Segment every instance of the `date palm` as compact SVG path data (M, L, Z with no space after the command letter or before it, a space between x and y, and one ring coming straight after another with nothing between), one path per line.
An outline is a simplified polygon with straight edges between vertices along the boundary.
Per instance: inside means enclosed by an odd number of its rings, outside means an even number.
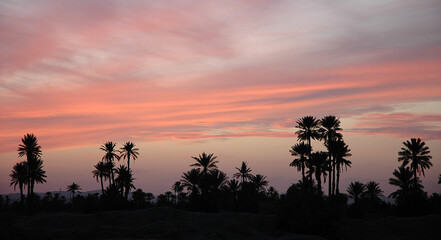
M38 141L35 135L27 133L21 140L23 144L19 144L18 153L18 155L21 159L21 157L26 156L26 160L28 165L28 172L27 177L28 175L27 185L28 193L28 197L33 194L33 187L35 182L32 178L31 170L32 171L36 172L35 171L39 169L32 169L38 165L37 160L40 159L41 155L42 155L41 146L39 146Z
M319 192L319 194L322 194L321 179L322 174L324 174L324 178L326 178L326 172L329 166L327 161L327 153L325 152L315 152L311 154L311 159L309 163L311 167L310 168L310 174L314 173L316 179Z
M121 195L127 200L128 200L128 196L131 189L135 189L135 187L133 184L134 179L131 172L126 166L122 165L120 165L115 171L116 174L117 172L117 177L115 180L117 184L120 188Z
M236 202L237 198L237 194L240 188L240 186L239 182L235 179L230 179L232 180L227 181L224 188L225 190L233 195L233 198Z
M351 150L347 144L342 140L344 139L337 139L339 140L333 142L333 146L334 164L334 169L333 173L337 172L336 173L337 175L336 180L333 176L332 191L339 195L339 190L340 174L343 170L343 166L347 172L347 167L351 167L352 162L346 158L352 156L350 152Z
M213 153L207 155L204 151L201 155L200 153L198 157L191 156L197 162L189 166L193 167L197 167L200 169L201 173L203 176L207 175L208 171L211 170L217 169L217 165L215 165L219 162L216 160L217 156L213 156Z
M356 204L360 199L362 195L365 190L365 185L357 181L353 182L351 182L347 189L348 195L354 200Z
M23 189L27 183L28 179L28 171L26 162L19 162L14 165L11 174L10 173L11 181L10 186L14 185L14 189L15 191L17 184L19 187L21 204L23 207L24 199Z
M423 189L423 186L421 185L421 181L417 176L417 179L414 179L414 175L412 171L411 171L409 167L400 166L398 169L393 171L394 178L389 178L389 184L390 184L399 188L388 196L394 198L397 204L404 204L409 203L412 194Z
M187 188L188 192L189 190L191 194L194 195L198 194L199 190L199 185L198 187L200 180L200 169L196 169L194 168L189 171L185 172L184 172L181 178L182 186Z
M27 162L28 174L28 180L30 183L30 189L31 187L30 194L33 195L34 193L34 185L36 184L43 183L47 182L45 178L48 177L44 174L47 172L43 170L43 160L39 159L35 159ZM28 186L29 188L29 183Z
M103 150L105 153L102 158L103 161L114 163L114 159L120 160L120 156L116 154L118 153L117 152L115 148L116 144L111 141L110 141L108 142L107 142L100 147L100 150ZM110 173L109 171L109 176L111 176L111 179L113 183L114 181L114 174L112 170Z
M321 119L318 131L319 137L320 140L324 140L324 143L328 150L328 158L330 168L329 169L329 179L328 186L329 184L328 196L334 193L332 188L332 184L333 178L335 183L335 175L336 169L335 158L333 161L332 147L334 142L342 138L342 134L338 132L341 131L340 124L340 120L334 116L326 116Z
M239 179L240 177L242 180L242 187L245 181L245 180L249 179L253 176L250 173L252 170L248 167L246 162L243 161L240 168L235 168L239 171L232 176Z
M424 169L428 169L433 165L429 160L433 157L429 155L430 151L429 152L429 147L425 146L425 142L420 139L411 138L411 141L402 142L405 147L400 148L403 150L399 152L399 156L398 161L403 161L402 165L405 166L410 165L410 169L413 171L414 187L417 187L417 172L424 175Z
M305 177L305 166L307 158L305 157L309 154L310 150L310 146L304 143L305 142L300 142L291 147L291 148L290 152L292 156L298 156L298 158L295 158L290 164L291 167L297 167L297 171L301 171L303 180Z
M81 190L80 186L77 184L73 182L72 184L67 186L67 191L72 193L72 197L71 198L73 199L75 195L75 192Z
M297 120L297 124L296 128L300 129L295 133L298 135L298 139L303 141L307 141L307 143L310 148L310 150L308 154L309 160L311 156L312 147L311 146L311 139L319 139L320 136L318 131L319 129L319 120L312 116L307 116L301 118Z
M173 184L172 189L174 192L176 196L175 201L176 199L176 205L178 202L178 197L179 193L183 191L183 187L181 181L177 181Z
M268 184L268 181L266 180L266 176L259 174L256 175L251 177L250 179L252 184L253 184L255 188L258 193L266 191L265 190L265 186L269 185Z
M106 164L102 160L95 165L94 166L95 169L92 172L94 178L101 183L102 194L104 194L104 187L103 182L108 176L108 172Z
M225 173L217 169L210 171L209 178L210 188L211 186L212 190L217 191L224 187L228 180L228 178Z
M121 158L126 159L127 157L127 167L130 171L130 158L132 158L134 160L136 160L139 154L138 151L140 149L136 148L135 149L135 144L129 141L125 143L121 149Z
M365 185L365 190L362 195L364 197L372 201L377 201L381 200L378 198L381 196L383 196L383 192L380 188L378 183L374 181L371 181L366 184Z

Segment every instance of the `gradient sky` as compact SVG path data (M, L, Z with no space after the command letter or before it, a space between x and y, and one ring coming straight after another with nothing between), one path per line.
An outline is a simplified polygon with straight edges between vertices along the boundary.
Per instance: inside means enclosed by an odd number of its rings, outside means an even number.
M402 142L413 137L421 137L431 149L433 167L427 171L423 182L428 192L439 191L438 178L441 170L441 1L245 1L69 1L49 0L17 1L0 1L0 193L14 192L9 185L11 168L19 160L16 150L24 133L35 133L41 146L48 183L36 186L36 192L64 189L73 181L78 182L84 191L97 189L101 186L92 177L91 170L104 154L98 148L106 141L116 141L118 149L127 140L133 141L140 149L140 158L132 164L136 187L156 194L169 190L193 161L189 158L204 151L218 155L219 167L231 177L242 161L247 161L254 172L266 175L271 184L283 193L290 184L300 179L300 173L288 166L292 159L288 149L297 142L294 132L295 120L306 115L321 117L330 114L340 117L345 140L352 150L353 167L342 175L342 190L352 181L377 180L388 195L394 189L386 183L399 164L397 158ZM325 149L317 141L314 150Z

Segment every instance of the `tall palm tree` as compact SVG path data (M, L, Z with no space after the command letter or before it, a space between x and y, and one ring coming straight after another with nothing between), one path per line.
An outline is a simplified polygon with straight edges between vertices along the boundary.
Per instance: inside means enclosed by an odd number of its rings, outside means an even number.
M409 167L404 167L403 165L393 172L394 178L389 178L389 184L390 184L399 188L388 196L394 198L397 204L405 204L409 202L412 194L423 189L423 186L421 185L421 181L417 176L417 180L414 179L414 175L412 171Z
M73 182L72 184L67 186L67 191L72 193L72 197L71 198L73 199L75 195L75 192L81 190L80 186L77 184Z
M116 143L113 143L112 141L108 141L110 142L107 142L100 147L100 150L102 150L106 153L105 154L102 158L103 161L110 162L114 163L114 159L120 160L120 156L117 153L116 148L115 150ZM109 174L111 177L113 183L114 181L114 174L112 170Z
M28 179L27 183L28 191L28 197L33 194L33 189L34 181L32 178L31 171L36 170L37 169L33 169L30 167L34 167L38 164L36 162L41 156L42 155L41 146L39 146L38 141L35 135L27 133L21 140L23 144L19 144L18 153L18 155L20 158L26 155L28 167Z
M320 136L318 131L319 129L319 120L312 116L307 116L301 118L297 120L297 124L296 128L300 129L295 133L298 135L298 139L303 141L307 141L307 143L310 148L308 155L309 160L311 157L312 146L311 145L311 139L319 139Z
M232 180L227 181L225 186L224 189L228 192L230 192L233 196L233 198L236 202L237 198L237 194L240 188L240 186L239 182L235 179L230 179Z
M133 184L134 179L131 172L126 166L122 165L121 165L114 171L118 175L115 181L120 188L121 194L127 200L128 200L128 196L131 189L135 189L135 187Z
M43 160L39 159L35 159L27 162L28 172L28 180L31 184L27 186L31 188L30 193L32 196L34 193L34 185L36 184L43 183L47 182L45 178L48 177L44 174L47 172L43 170Z
M312 153L310 163L310 174L314 173L316 179L319 192L319 194L322 194L321 181L321 177L323 173L325 180L326 178L326 172L328 168L327 156L327 152L323 152L319 151L321 152L316 152Z
M266 176L259 174L256 175L251 177L250 179L253 184L255 188L258 193L265 191L265 186L269 185L268 184L268 181L266 180Z
M104 194L104 189L103 180L105 180L108 176L108 172L106 164L102 161L99 161L94 167L95 169L91 172L93 173L93 177L96 178L97 181L100 181L101 184L102 194Z
M362 195L364 197L372 201L378 201L381 199L378 197L383 196L383 192L380 188L378 183L374 181L371 181L366 184L365 185L365 190Z
M19 162L14 165L11 174L10 173L11 181L10 186L14 185L14 192L15 190L17 185L19 186L20 194L21 205L23 206L24 202L24 198L23 189L27 183L28 179L28 171L26 162Z
M197 162L189 166L193 167L197 167L201 170L201 174L205 176L209 170L217 169L217 165L215 165L219 162L216 160L217 156L213 156L213 153L207 155L204 151L201 155L200 153L198 158L193 156L191 157Z
M212 190L217 191L221 189L227 183L228 179L228 178L225 173L217 169L210 171L209 178L209 182L212 189Z
M112 177L114 173L115 169L115 163L112 161L108 162L104 162L104 165L106 173L106 177L109 181L109 187L112 186Z
M359 201L362 195L365 190L365 185L357 181L355 182L351 182L347 189L347 190L349 197L353 198L356 204Z
M189 171L185 172L184 172L181 178L182 186L187 188L187 190L191 192L192 195L194 195L198 194L199 190L200 174L200 169L196 169L194 168Z
M135 149L135 144L129 141L125 143L121 149L121 158L126 159L127 157L127 167L130 171L130 158L132 158L134 160L136 160L139 154L138 151L140 149L136 148Z
M294 159L290 164L290 166L295 167L297 167L297 170L302 172L302 179L306 178L305 177L305 164L307 159L306 157L309 153L311 149L309 148L311 147L303 142L300 142L291 147L291 148L290 152L292 156L298 156L299 158Z
M174 192L176 196L175 201L176 199L176 205L178 202L178 197L179 193L183 191L183 187L181 181L177 181L173 184L172 189Z
M232 176L236 178L241 178L242 180L242 187L246 179L250 179L252 176L253 175L249 173L252 171L249 167L248 167L246 162L243 161L240 168L235 167L238 171L238 173L236 173Z
M329 177L328 188L329 186L328 194L329 196L333 194L332 185L332 179L333 177L335 182L335 158L333 161L332 148L332 143L337 140L342 138L342 134L338 132L341 131L340 124L340 120L334 116L324 116L320 121L319 129L318 131L320 140L324 140L324 143L328 150L329 166L330 166L329 171Z
M352 156L350 152L351 150L347 144L342 140L344 139L339 139L336 141L334 141L332 145L334 146L332 150L333 151L334 159L334 168L333 175L336 171L337 176L335 180L335 176L333 179L332 188L332 192L338 194L339 194L339 190L340 174L343 170L343 166L347 172L347 167L351 167L352 162L346 158Z
M413 171L414 187L417 187L417 172L424 175L424 169L428 169L433 165L429 160L433 157L429 155L430 151L429 152L429 147L425 146L425 142L420 139L411 138L410 143L408 140L402 144L406 147L401 148L402 151L399 152L399 156L398 161L403 161L402 165L407 166L410 162L410 169Z

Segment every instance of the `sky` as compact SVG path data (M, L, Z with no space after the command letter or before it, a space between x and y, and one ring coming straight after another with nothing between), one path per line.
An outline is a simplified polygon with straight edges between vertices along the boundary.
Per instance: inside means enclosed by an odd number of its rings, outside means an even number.
M47 183L34 187L37 192L65 190L67 185L76 181L84 191L100 189L100 184L93 179L91 172L104 153L98 148L107 141L116 142L119 149L125 141L132 141L139 147L139 158L131 163L136 187L156 194L171 190L171 186L194 161L190 158L203 152L214 153L220 162L217 166L231 177L242 161L246 161L254 172L267 176L270 184L283 193L290 185L301 178L301 174L288 165L293 159L288 150L297 142L295 122L298 118L309 115L320 117L333 114L341 119L344 139L351 149L353 167L342 173L341 189L345 190L350 181L377 181L387 195L395 189L387 183L394 169L399 166L397 159L403 140L421 137L431 149L433 167L426 171L423 183L427 192L440 192L441 185L437 184L441 166L441 5L438 0L403 1L267 1L263 0L189 1L111 1L5 0L0 5L0 194L15 192L9 176L12 166L23 159L18 158L17 149L25 133L35 133L43 152L44 168L47 172ZM324 150L323 143L314 141L313 150Z

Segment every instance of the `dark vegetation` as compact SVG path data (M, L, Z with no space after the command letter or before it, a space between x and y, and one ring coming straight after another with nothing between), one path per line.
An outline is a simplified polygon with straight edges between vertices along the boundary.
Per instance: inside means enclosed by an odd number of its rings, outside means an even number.
M274 225L269 232L274 236L283 232L318 235L333 239L350 239L357 234L356 228L370 220L398 219L408 217L418 217L430 214L441 214L441 196L438 192L428 196L421 184L420 177L432 166L430 152L424 141L419 138L404 142L398 154L398 167L392 173L389 183L397 188L390 196L396 201L392 204L382 201L383 193L378 183L371 181L363 183L357 181L351 183L344 194L340 188L340 176L351 167L349 146L344 141L339 119L333 116L327 116L320 119L310 116L297 120L296 132L298 141L289 151L294 158L289 165L301 173L301 180L292 184L282 195L270 186L265 175L253 172L248 162L241 162L236 169L236 173L230 178L217 166L218 160L214 154L203 153L192 157L194 162L171 187L169 191L156 196L133 186L134 179L129 162L136 160L139 154L138 150L132 142L127 142L118 151L114 142L107 142L100 147L104 154L102 158L93 168L92 175L101 185L101 194L89 194L85 196L78 194L81 187L74 182L66 188L71 194L70 198L61 197L57 194L48 193L42 198L34 193L34 185L46 182L41 150L36 137L32 134L25 135L18 149L18 157L27 157L24 161L14 164L11 175L11 184L20 191L21 197L19 202L12 202L0 195L0 208L4 216L2 224L6 229L15 223L27 215L50 212L94 213L113 210L130 210L160 207L171 207L192 212L221 213L230 212L257 213L271 218ZM327 151L313 151L311 144L313 140L322 141ZM116 167L115 160L127 159L127 165ZM349 205L348 198L354 203ZM178 215L184 214L181 210Z

